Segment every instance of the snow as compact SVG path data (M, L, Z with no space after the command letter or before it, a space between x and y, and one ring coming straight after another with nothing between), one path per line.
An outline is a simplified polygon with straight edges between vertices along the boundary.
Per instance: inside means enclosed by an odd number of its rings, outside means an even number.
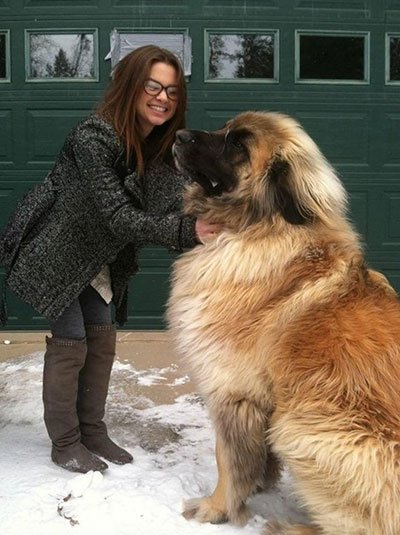
M50 444L42 418L41 383L43 352L38 352L0 364L0 535L77 535L93 533L101 535L253 535L261 533L264 522L277 518L303 521L305 516L294 496L289 475L285 471L279 488L268 493L261 493L249 499L251 514L248 524L241 528L228 524L214 525L185 520L181 514L183 500L211 493L215 485L217 473L214 455L214 434L205 408L200 398L193 394L178 397L174 404L158 405L145 395L135 395L135 385L141 385L141 390L171 381L171 385L184 384L189 380L187 376L171 378L171 367L136 371L132 363L115 361L108 401L106 418L111 436L134 455L134 463L122 466L110 464L106 473L73 474L56 466L50 461Z

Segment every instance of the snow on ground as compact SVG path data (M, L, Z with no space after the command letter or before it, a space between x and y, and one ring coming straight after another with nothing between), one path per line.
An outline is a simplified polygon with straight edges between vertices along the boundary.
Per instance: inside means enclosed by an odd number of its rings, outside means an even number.
M181 396L172 405L156 405L148 397L133 395L137 383L151 388L155 384L165 384L167 368L136 371L132 364L117 361L114 367L107 408L107 420L112 437L134 455L135 463L123 466L112 465L105 473L72 474L54 465L50 459L50 445L42 419L41 384L43 353L37 352L20 359L0 364L0 535L79 535L83 534L116 535L254 535L259 533L266 519L281 518L300 520L304 517L293 495L289 476L285 473L279 488L273 492L256 495L249 500L251 517L246 527L238 528L229 524L215 525L187 521L181 516L182 500L211 493L215 485L217 472L214 457L214 435L205 409L200 399L194 395ZM174 378L176 384L186 383L187 377Z

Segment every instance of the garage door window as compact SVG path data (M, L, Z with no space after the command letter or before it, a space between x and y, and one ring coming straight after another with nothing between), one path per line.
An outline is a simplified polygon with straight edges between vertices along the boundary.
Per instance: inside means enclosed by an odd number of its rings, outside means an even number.
M90 82L98 80L97 51L97 34L96 30L88 31L34 31L26 30L26 76L28 82L47 81Z
M278 82L278 31L268 31L245 33L223 31L219 32L206 31L205 61L206 69L205 77L207 82L221 81L226 82Z
M296 31L296 82L315 83L327 82L340 83L369 83L369 33L325 33L302 31Z
M0 30L0 82L10 82L9 69L9 61L10 57L9 52L9 32L4 30Z
M400 83L400 34L395 35L393 34L386 34L386 83Z

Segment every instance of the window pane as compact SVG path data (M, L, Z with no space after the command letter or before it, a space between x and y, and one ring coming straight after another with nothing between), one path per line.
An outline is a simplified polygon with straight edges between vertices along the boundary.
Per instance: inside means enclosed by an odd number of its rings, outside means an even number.
M400 81L400 37L390 37L390 81Z
M29 36L29 68L28 79L80 79L80 80L96 78L95 68L94 47L94 35L89 33L31 33Z
M365 80L364 58L365 36L337 36L315 35L300 35L300 79L337 80Z
M275 41L275 34L209 34L208 79L275 79L274 67Z
M5 79L7 78L6 67L6 35L1 33L0 34L0 79Z

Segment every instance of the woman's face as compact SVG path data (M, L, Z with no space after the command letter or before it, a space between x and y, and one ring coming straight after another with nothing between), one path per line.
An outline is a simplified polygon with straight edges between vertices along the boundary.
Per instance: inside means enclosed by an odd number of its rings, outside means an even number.
M177 108L177 100L173 100L167 96L166 90L162 89L158 95L149 95L144 88L138 100L136 109L137 113L138 121L144 137L148 136L154 127L161 125L173 117ZM167 90L172 93L178 82L175 68L168 64L162 62L158 62L153 64L147 79L160 84L165 88L172 88Z

